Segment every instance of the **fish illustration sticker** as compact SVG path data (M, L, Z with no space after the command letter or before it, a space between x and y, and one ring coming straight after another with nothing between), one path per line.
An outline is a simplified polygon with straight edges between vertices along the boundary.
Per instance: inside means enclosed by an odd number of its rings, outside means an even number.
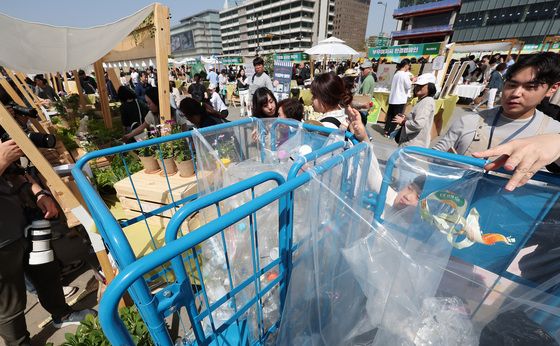
M515 238L496 233L484 233L479 224L480 215L476 208L471 209L467 217L463 217L467 209L468 205L464 198L453 192L449 191L436 191L422 200L420 204L420 215L423 220L432 224L441 232L447 235L447 240L454 248L459 249L467 248L477 243L489 246L501 243L512 246L515 242ZM432 201L449 206L450 212L443 212L435 215L430 212L428 202Z

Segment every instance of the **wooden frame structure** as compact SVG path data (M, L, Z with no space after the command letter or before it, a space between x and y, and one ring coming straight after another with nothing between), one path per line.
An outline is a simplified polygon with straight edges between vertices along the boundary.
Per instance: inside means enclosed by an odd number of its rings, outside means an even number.
M95 233L95 224L85 208L78 190L73 191L67 184L55 171L51 165L25 134L17 122L0 102L0 124L14 140L45 179L48 186L65 213L73 213L87 231L108 284L115 276L102 240L99 234ZM158 72L158 87L160 112L162 124L171 118L167 59L170 53L170 39L169 8L157 2L154 6L155 49ZM6 74L13 80L16 87L30 105L34 107L43 121L47 119L38 104L39 100L25 81L26 76L22 73L16 73L5 67ZM94 63L94 68L97 76L98 86L101 102L101 108L105 125L108 127L112 126L108 95L106 88L103 66L103 57ZM17 104L24 105L24 101L11 86L6 79L0 76L0 83ZM73 72L82 106L86 104L77 71ZM47 131L39 122L33 122L39 132ZM65 71L63 75L65 88L69 91L68 79ZM45 78L50 79L51 75L47 73ZM52 79L51 83L56 84L56 79Z

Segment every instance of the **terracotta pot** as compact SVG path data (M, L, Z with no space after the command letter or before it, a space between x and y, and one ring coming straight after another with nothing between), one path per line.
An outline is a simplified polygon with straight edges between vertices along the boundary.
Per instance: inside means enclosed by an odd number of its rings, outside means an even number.
M194 167L192 159L188 160L179 162L176 161L176 165L178 169L180 177L189 177L193 175L194 175Z
M162 170L160 174L162 175L166 173L168 176L171 175L175 174L177 171L177 167L173 158L165 158L167 159L163 159L165 166L165 172L161 160L158 159L157 162L161 170Z
M159 167L157 159L153 156L145 157L139 156L141 163L145 170L145 173L150 174L156 173L160 171L160 167Z

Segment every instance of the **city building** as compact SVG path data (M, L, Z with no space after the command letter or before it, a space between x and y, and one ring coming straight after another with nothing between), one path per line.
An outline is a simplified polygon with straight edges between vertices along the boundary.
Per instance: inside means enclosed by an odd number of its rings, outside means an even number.
M219 14L223 52L224 55L241 55L246 56L255 55L258 50L262 54L296 52L300 52L311 47L319 41L333 35L333 24L335 8L335 0L266 0L230 1L226 0L223 8Z
M461 0L399 0L399 7L393 12L393 17L398 20L398 25L397 30L392 32L391 36L395 44L402 44L421 43L449 41L453 32L453 25L461 6ZM481 0L478 2L485 2L489 3L494 1Z
M218 10L207 10L183 19L182 19L178 25L172 27L170 31L171 37L171 53L174 58L209 56L217 56L222 54L222 48L220 26L220 16Z
M364 42L370 4L371 0L336 0L335 2L333 36L343 40L350 46L357 51L364 51L365 47Z
M460 42L485 41L508 39L516 38L528 44L540 44L546 35L557 35L560 31L560 17L558 12L559 1L534 0L496 1L474 0L463 0L461 9L455 22L454 28L453 41Z

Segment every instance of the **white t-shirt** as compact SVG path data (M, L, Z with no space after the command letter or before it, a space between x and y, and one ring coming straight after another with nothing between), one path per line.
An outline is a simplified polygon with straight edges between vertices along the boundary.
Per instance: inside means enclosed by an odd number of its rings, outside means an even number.
M394 74L391 86L391 92L389 98L389 104L399 105L400 104L407 104L409 90L411 89L412 83L409 72L399 71Z
M132 82L135 84L138 84L139 82L138 77L139 79L139 73L135 71L136 72L132 72L131 75Z
M210 97L210 102L212 106L216 111L220 112L228 109L227 107L222 100L218 93L214 92L213 91L211 98Z

